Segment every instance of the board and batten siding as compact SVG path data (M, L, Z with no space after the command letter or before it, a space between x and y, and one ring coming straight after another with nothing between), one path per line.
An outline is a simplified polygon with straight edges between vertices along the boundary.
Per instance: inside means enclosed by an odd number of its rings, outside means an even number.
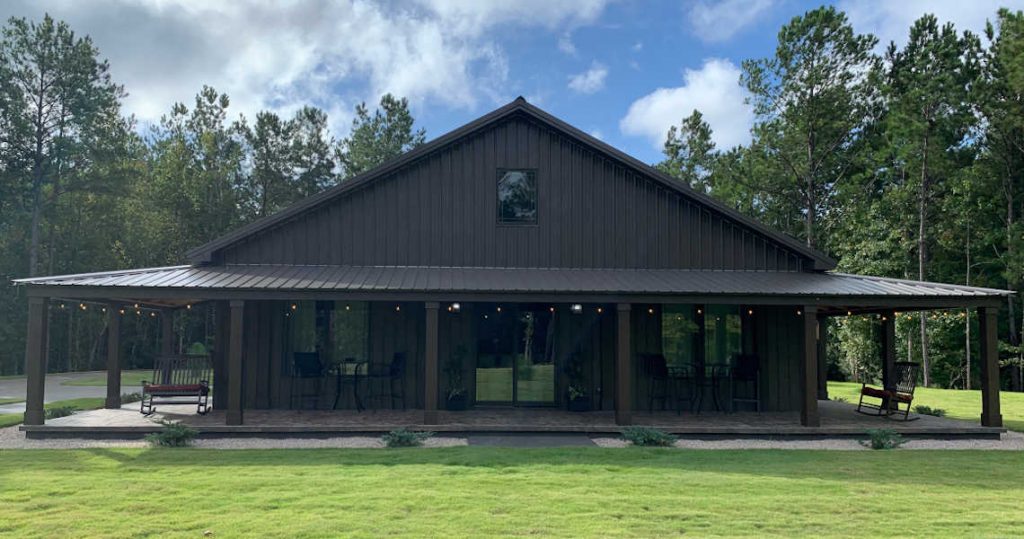
M217 260L222 263L482 267L658 268L772 270L800 271L807 262L800 254L631 168L627 168L571 138L518 115L459 140L405 166L389 176L342 194L287 221L220 250ZM537 170L539 221L534 225L502 225L497 222L497 169L524 168Z

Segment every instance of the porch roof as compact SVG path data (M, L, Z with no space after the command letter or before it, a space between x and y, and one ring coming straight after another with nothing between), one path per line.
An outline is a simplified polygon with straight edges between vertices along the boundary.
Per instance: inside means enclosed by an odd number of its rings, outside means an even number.
M878 304L887 307L892 301L921 300L948 302L952 306L980 304L1000 299L1013 292L1004 290L828 272L733 271L712 270L454 267L258 265L222 265L218 266L176 266L21 279L14 281L55 296L81 297L78 292L88 290L109 292L110 297L121 297L117 291L131 291L135 297L165 297L212 298L211 292L245 292L477 294L565 294L599 296L728 296L736 298L784 298L808 300L812 303L834 300L886 300Z

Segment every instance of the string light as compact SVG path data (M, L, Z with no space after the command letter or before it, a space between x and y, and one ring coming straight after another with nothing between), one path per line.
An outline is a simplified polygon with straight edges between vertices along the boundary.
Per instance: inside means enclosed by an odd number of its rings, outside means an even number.
M797 316L802 316L802 312L801 310L797 310Z
M654 309L652 308L648 308L648 313L652 315L654 314Z
M603 312L603 308L601 307L597 307L596 311L599 315L600 314Z
M297 304L292 303L290 307L292 311L298 310L297 309Z
M187 304L186 307L187 310L191 310L192 309L192 305L191 304Z
M400 305L396 305L395 307L395 311L397 312L401 312L399 311L401 310Z
M753 315L753 311L752 309L748 309L747 314L749 315Z

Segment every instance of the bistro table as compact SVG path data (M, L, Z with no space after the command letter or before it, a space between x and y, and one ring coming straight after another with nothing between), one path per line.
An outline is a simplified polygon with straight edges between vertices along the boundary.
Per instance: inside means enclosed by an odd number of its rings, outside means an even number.
M335 396L333 407L336 410L343 392L343 388L349 384L352 388L352 392L357 412L365 410L359 391L360 382L366 378L367 361L356 360L353 358L347 358L344 360L333 364L329 369L329 373L334 375L335 379Z

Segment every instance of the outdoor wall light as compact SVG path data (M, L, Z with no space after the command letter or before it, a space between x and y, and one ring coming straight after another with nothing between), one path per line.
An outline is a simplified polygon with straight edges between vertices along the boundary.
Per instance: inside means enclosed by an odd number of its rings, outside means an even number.
M293 311L297 310L297 304L292 303L290 307Z
M753 311L752 309L748 309L748 312L747 310L748 315L753 315Z
M186 309L189 310L193 309L191 304L187 304L189 305L186 305Z
M598 306L596 310L598 314L599 314L603 312L603 308Z
M649 308L648 311L648 313L652 315L654 314L654 310L653 308Z
M555 307L553 306L549 308L549 311L553 313L555 312Z
M582 304L572 304L571 307L571 312L574 314L581 314L583 310L583 308Z
M696 312L699 315L703 314L703 313L702 309L698 308Z
M351 310L351 306L347 304L346 303L345 308L346 311L350 311Z
M448 310L451 312L455 313L459 313L461 311L461 307L460 303L456 302L450 305Z
M400 305L396 305L395 307L395 311L398 312L400 312Z
M496 312L501 313L502 311L502 309L499 305L496 309Z
M802 311L801 310L797 310L797 316L801 316L802 315Z

